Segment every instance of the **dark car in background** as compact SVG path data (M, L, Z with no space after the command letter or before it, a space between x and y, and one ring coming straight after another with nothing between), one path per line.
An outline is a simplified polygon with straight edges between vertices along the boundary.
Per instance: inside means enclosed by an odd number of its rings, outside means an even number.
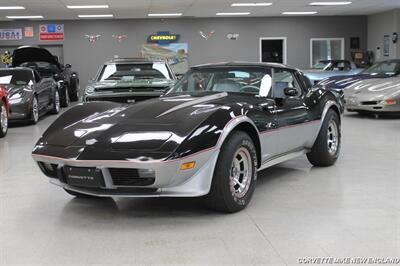
M0 86L4 87L8 92L10 110L9 121L28 121L34 124L38 122L39 117L49 112L55 114L59 113L60 109L60 95L58 89L59 89L54 79L50 77L46 78L41 76L38 72L29 68L5 68L0 70Z
M29 46L24 46L14 49L12 67L28 67L37 71L43 77L53 77L57 83L60 96L60 102L62 107L66 107L69 105L69 101L77 101L79 92L79 79L77 74L71 70L71 65L66 65L64 66L59 63L58 58L53 55L47 50L44 48Z
M176 81L176 77L170 67L169 64L163 61L151 61L141 58L126 58L124 59L115 59L105 63L98 72L97 76L93 82L87 86L84 93L83 100L87 102L94 101L110 101L124 103L132 103L158 97L165 93Z

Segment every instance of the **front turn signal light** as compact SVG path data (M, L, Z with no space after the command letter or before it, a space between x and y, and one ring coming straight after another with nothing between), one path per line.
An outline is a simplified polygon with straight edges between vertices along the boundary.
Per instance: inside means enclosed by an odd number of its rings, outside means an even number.
M193 169L195 167L196 163L197 162L193 161L191 162L187 162L182 164L181 166L181 170L186 170Z
M384 100L385 105L395 105L396 104L396 100L394 99L386 99L388 100Z

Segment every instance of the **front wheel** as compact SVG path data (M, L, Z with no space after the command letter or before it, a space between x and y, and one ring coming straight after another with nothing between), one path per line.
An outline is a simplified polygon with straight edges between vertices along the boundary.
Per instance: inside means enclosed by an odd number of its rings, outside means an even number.
M307 155L309 162L315 166L322 166L320 167L330 166L335 163L339 156L341 145L341 135L340 120L338 114L332 109L328 111L321 128L318 136L311 151Z
M30 111L30 123L32 124L36 124L38 122L39 118L39 108L38 99L36 95L35 95L32 100Z
M215 169L210 192L205 198L207 205L214 210L231 213L239 211L245 208L250 201L255 188L257 176L257 158L255 146L251 138L245 133L241 131L234 131L224 143L221 148Z
M60 96L58 90L59 89L55 89L53 97L53 105L51 111L52 114L58 114L60 111Z
M2 104L0 106L0 138L2 138L6 136L8 129L8 115L5 103L3 101Z

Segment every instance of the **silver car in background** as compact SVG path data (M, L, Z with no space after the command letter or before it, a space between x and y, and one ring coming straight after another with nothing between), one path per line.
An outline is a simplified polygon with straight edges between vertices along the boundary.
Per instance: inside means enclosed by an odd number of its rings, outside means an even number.
M313 85L325 79L332 77L339 76L343 76L354 75L360 73L363 69L357 67L354 63L347 60L322 60L315 64L312 69L303 71L305 75L309 78Z

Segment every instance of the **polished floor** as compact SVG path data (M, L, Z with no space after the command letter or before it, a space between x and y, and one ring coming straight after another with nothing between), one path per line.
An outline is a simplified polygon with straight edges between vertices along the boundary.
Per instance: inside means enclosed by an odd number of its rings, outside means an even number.
M7 137L0 140L0 264L47 265L130 265L138 264L205 265L296 265L301 257L400 257L400 119L378 119L347 114L343 117L343 141L341 157L335 166L328 168L312 168L304 156L261 172L255 194L251 203L245 211L230 215L215 213L204 208L198 199L105 199L89 200L75 199L49 183L39 171L30 156L31 149L40 135L56 116L45 117L35 126L17 126L10 129Z

